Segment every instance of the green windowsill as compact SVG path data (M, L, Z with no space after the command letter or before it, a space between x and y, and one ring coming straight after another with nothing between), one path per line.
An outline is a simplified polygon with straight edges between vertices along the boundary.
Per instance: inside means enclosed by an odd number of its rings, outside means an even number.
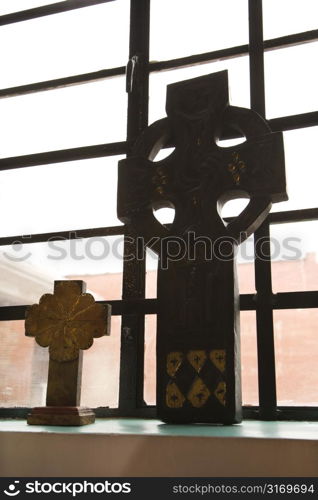
M80 427L72 426L59 427L55 426L31 426L27 424L25 420L0 419L0 432L11 433L36 433L59 434L92 434L109 436L120 435L160 437L165 436L225 438L271 439L308 440L318 441L318 422L266 421L246 420L240 424L230 426L198 424L186 425L176 425L166 424L158 420L149 419L117 418L98 418L94 424Z

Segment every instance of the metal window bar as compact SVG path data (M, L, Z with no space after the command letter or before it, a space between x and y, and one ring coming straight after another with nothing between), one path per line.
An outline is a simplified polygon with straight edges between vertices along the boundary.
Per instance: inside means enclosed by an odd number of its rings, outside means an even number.
M170 69L248 54L251 62L250 78L252 107L263 114L265 110L263 51L310 42L318 39L318 29L263 41L262 32L262 0L249 0L249 16L250 40L248 45L166 61L149 62L149 20L150 0L131 0L130 57L137 55L139 59L138 71L139 85L129 94L127 141L0 159L0 170L18 168L129 153L131 145L142 129L148 124L148 81L150 72ZM240 295L240 308L244 311L253 310L257 311L259 359L260 407L243 407L244 418L314 420L318 419L318 407L276 407L275 366L273 343L273 309L318 308L318 291L278 293L272 294L270 261L269 257L262 261L256 258L255 267L257 293ZM155 417L155 407L146 407L143 398L143 364L144 314L157 314L157 299L145 299L145 261L125 265L123 277L123 300L111 301L114 315L123 316L119 408L115 409L100 408L96 410L97 416L126 416ZM47 90L125 74L125 67L117 67L90 73L0 90L0 98ZM116 226L22 236L16 236L0 238L0 246L12 244L17 241L28 243L44 242L50 239L71 239L77 237L88 238L94 236L121 235L132 235L131 228L124 226ZM114 0L101 0L93 1L79 0L76 4L72 1L61 2L0 17L0 25L12 23ZM259 237L269 237L270 224L318 220L318 208L271 213L255 236L255 245ZM318 111L268 120L272 129L278 131L314 126L318 124ZM0 307L0 321L24 319L26 306L16 306ZM29 408L0 408L0 417L25 416Z
M127 153L132 145L133 141L123 141L121 142L111 143L73 148L64 150L59 150L5 158L0 158L0 171L35 166L57 163L118 155ZM267 120L273 131L286 131L315 126L318 126L318 111L294 115ZM236 136L230 131L222 138L231 138ZM168 143L166 147L171 147L175 145Z
M318 308L318 291L304 291L300 292L284 292L271 294L272 310L299 309L297 308L307 309ZM125 300L97 301L102 304L108 303L112 305L112 315L116 316L129 315L146 315L157 314L158 308L157 299L133 298L129 298ZM0 321L23 320L25 316L27 305L20 305L18 306L2 306L0 309ZM258 294L240 294L240 311L253 311L257 310L259 298Z
M69 11L77 9L114 1L116 0L63 0L65 1L58 2L21 11L15 12L0 16L0 26L26 21L46 16Z
M112 408L100 407L93 409L98 419L107 417L116 418L120 417L143 418L156 418L156 408L153 406L145 406L147 407L138 408L134 410L126 410L122 408ZM290 407L278 406L276 412L276 420L281 420L318 421L318 407ZM7 408L0 408L0 418L18 418L25 419L32 408L21 407L17 407L13 409ZM243 418L256 420L260 419L258 406L252 407L247 406L243 408Z
M255 233L254 237L255 247L255 282L257 294L256 310L257 330L258 376L260 414L262 418L270 420L275 419L277 402L276 395L276 385L273 312L271 301L272 293L269 224L267 220ZM266 116L265 99L264 65L263 36L262 0L249 0L249 37L250 79L251 108L262 116ZM262 242L261 248L266 247L264 252L257 251L260 242Z
M129 58L135 60L135 69L131 76L128 98L127 141L134 142L143 129L148 125L148 110L149 76L148 66L149 60L150 12L150 0L131 0L130 37ZM144 314L136 311L122 314L121 352L120 357L120 373L119 408L124 411L132 411L145 405L143 397L144 371ZM123 276L123 289L122 296L123 300L136 299L145 299L145 257L141 260L136 259L124 261ZM127 238L134 240L136 235L132 227L126 226L124 245L124 255L134 254L135 250Z
M0 237L0 247L2 246L11 245L17 242L25 244L38 243L50 241L67 240L79 238L101 237L104 236L124 235L126 231L126 226L122 225L123 226L113 226L96 228L80 229L65 231L60 231L48 233L42 233L31 235L18 235L14 236ZM318 208L311 208L307 209L303 209L270 213L267 218L269 224L275 224L299 222L305 222L318 220ZM225 220L229 223L232 219L227 217Z
M59 150L7 158L0 159L0 170L8 170L57 163L80 160L119 155L127 153L129 144L128 142L118 142L114 143L80 147L64 150Z
M20 86L0 89L0 98L5 98L18 96L43 91L75 85L124 75L126 70L125 66L120 66L82 74L69 76L57 79L27 84ZM152 62L148 62L148 72L156 72L173 69L182 68L199 64L209 63L216 61L225 60L249 54L249 45L243 45L226 49L169 60ZM263 45L265 51L274 50L298 45L318 40L318 30L308 31L276 38L265 41Z

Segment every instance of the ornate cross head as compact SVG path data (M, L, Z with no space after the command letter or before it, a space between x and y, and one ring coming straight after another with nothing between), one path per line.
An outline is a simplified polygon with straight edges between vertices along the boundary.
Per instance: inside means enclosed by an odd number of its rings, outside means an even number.
M66 362L78 359L80 350L86 350L92 346L94 339L110 334L110 306L95 303L93 296L87 293L82 293L83 281L56 281L54 285L54 294L46 294L42 296L38 304L30 306L27 312L25 326L27 336L33 337L40 346L49 348L50 359L59 362Z
M284 158L283 138L281 132L273 133L265 120L254 111L229 105L227 70L193 79L168 85L166 106L167 116L148 127L138 140L130 158L119 162L118 205L118 215L121 220L132 225L138 233L148 238L183 235L189 228L195 227L197 234L229 235L240 242L240 234L250 235L267 215L273 202L287 200ZM228 200L241 197L250 198L249 204L236 220L226 225L220 215L220 207ZM153 210L163 207L174 207L176 212L175 219L170 230L160 224L154 216ZM227 130L245 137L245 142L232 147L220 147L218 140ZM175 144L175 149L171 155L160 161L155 161L156 153L168 143ZM160 252L154 244L151 249Z

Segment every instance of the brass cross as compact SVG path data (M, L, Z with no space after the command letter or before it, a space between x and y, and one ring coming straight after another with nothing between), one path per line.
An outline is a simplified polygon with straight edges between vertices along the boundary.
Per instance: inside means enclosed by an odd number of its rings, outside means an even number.
M96 303L92 295L85 293L86 286L83 281L54 281L54 294L46 294L42 296L39 303L29 307L26 314L25 329L26 336L35 337L36 342L43 347L49 347L49 369L46 401L47 407L54 407L56 411L51 412L56 416L51 418L53 424L60 424L59 420L64 420L56 417L57 413L65 415L64 409L77 408L80 403L82 364L82 351L91 347L95 338L110 334L110 328L111 306ZM48 409L35 409L33 417L29 418L29 423L49 423ZM80 423L92 423L84 421ZM63 409L58 412L57 408ZM42 417L38 417L40 412Z

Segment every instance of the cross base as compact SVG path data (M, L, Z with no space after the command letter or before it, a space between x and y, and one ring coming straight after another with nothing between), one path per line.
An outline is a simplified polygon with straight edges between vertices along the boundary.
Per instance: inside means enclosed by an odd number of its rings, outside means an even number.
M27 423L30 425L47 425L70 426L79 426L91 424L95 422L95 413L89 408L85 407L49 406L44 407L34 407L27 418Z

